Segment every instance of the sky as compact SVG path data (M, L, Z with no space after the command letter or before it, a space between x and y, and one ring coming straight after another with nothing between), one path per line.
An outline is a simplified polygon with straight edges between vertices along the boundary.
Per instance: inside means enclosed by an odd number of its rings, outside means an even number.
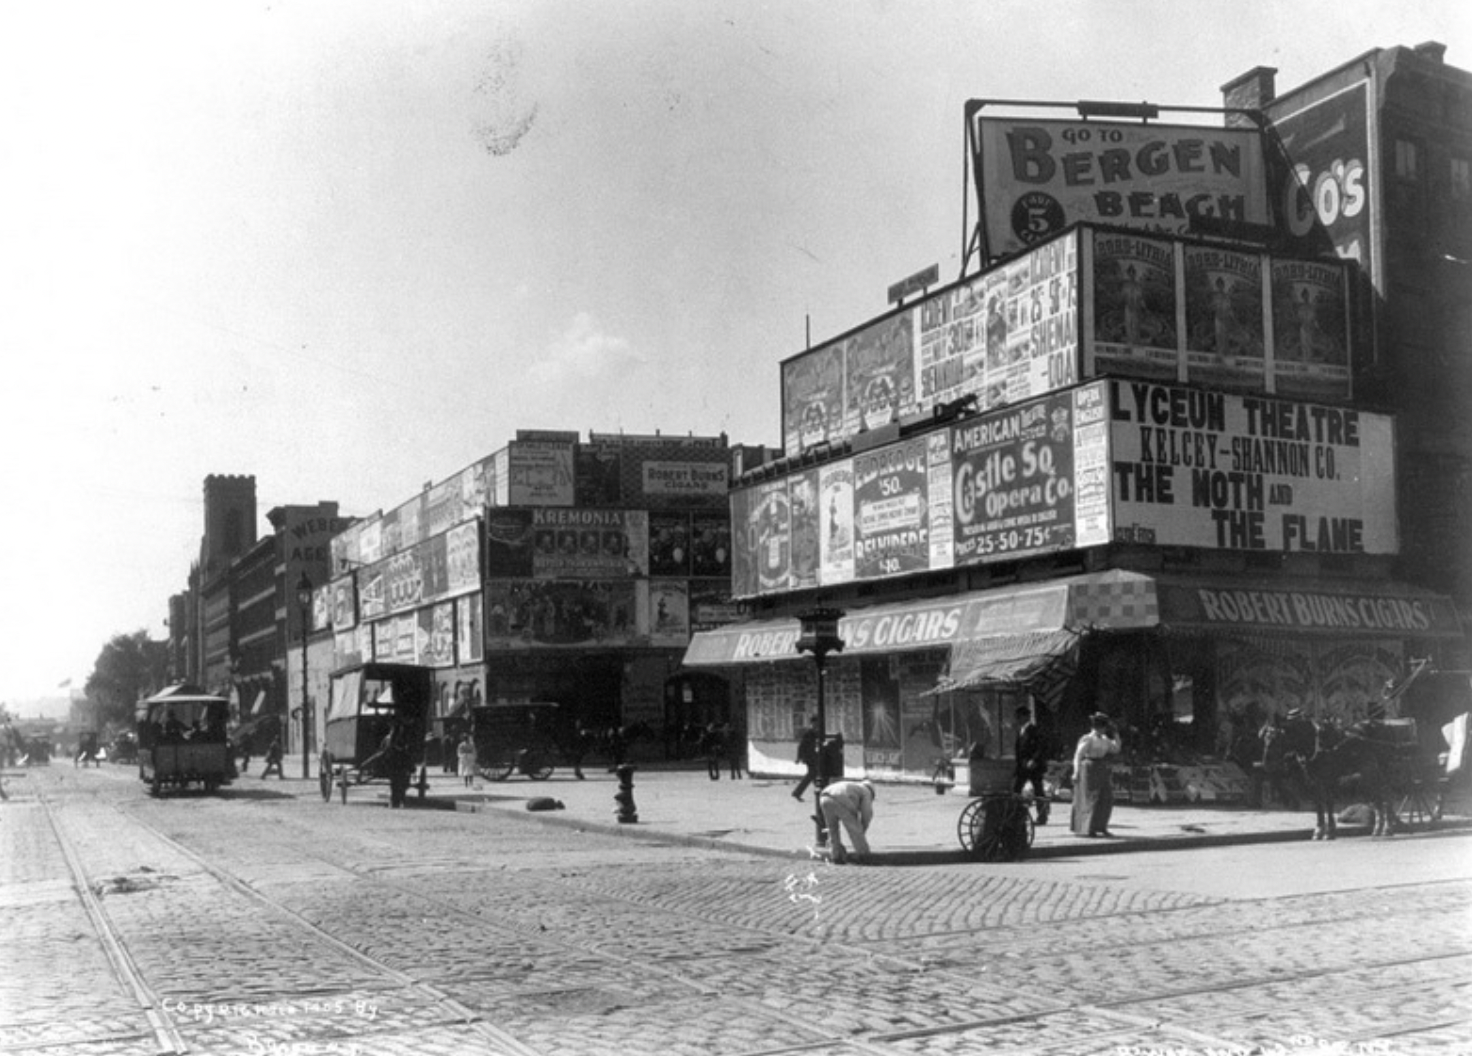
M713 436L780 446L780 361L885 312L888 286L935 263L944 282L959 277L964 237L963 103L969 98L1144 101L1175 106L1221 106L1220 86L1257 65L1276 67L1280 94L1373 48L1442 41L1450 64L1472 70L1472 7L1463 0L1221 0L985 0L784 0L349 0L7 4L0 18L0 441L0 584L0 703L79 691L109 638L141 630L164 639L168 597L183 590L203 532L203 479L210 474L254 474L262 523L273 506L336 501L345 516L385 510L505 445L520 428Z

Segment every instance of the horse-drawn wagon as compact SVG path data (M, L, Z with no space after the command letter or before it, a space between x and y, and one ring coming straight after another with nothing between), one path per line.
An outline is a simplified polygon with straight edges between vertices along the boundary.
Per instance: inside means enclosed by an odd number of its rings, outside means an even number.
M434 696L433 670L415 665L367 662L332 673L326 724L325 746L319 761L319 785L324 801L330 800L336 786L345 805L350 786L379 782L388 783L392 808L404 805L409 787L416 787L421 799L427 793L428 779L423 763L425 735Z

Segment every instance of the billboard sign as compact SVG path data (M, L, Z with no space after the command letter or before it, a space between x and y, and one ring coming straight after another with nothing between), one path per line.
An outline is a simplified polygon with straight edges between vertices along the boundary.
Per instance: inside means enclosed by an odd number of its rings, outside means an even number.
M1218 550L1391 554L1397 551L1393 423L1388 416L1338 407L1140 382L1110 381L1113 498L1117 538Z
M1023 250L1077 222L1088 221L1168 234L1186 235L1195 216L1268 224L1271 220L1262 136L1257 130L1079 120L1046 120L979 116L974 131L976 187L988 254L993 258Z
M554 440L511 441L507 446L508 504L526 506L572 506L574 502L574 443Z

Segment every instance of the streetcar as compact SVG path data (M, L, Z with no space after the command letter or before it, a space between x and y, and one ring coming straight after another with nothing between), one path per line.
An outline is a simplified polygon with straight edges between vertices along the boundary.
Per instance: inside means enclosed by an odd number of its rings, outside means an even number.
M324 802L331 799L334 787L339 788L344 805L351 786L382 781L389 785L391 807L403 806L409 787L416 787L421 800L427 792L428 782L424 761L424 744L435 693L433 670L419 665L369 662L338 670L332 674L326 722L325 746L319 761L319 785Z
M235 771L226 732L229 707L227 700L187 683L177 683L142 701L136 713L137 755L140 779L155 797L167 790L182 790L195 786L213 794L234 779Z

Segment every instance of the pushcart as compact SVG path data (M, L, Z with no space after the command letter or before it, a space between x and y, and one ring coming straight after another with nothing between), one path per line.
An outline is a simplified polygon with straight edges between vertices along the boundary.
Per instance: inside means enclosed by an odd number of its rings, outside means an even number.
M1028 797L1013 792L1014 771L1011 760L972 760L970 791L973 797L962 810L957 825L958 839L963 850L975 860L988 862L1019 861L1026 857L1034 839L1035 830Z

